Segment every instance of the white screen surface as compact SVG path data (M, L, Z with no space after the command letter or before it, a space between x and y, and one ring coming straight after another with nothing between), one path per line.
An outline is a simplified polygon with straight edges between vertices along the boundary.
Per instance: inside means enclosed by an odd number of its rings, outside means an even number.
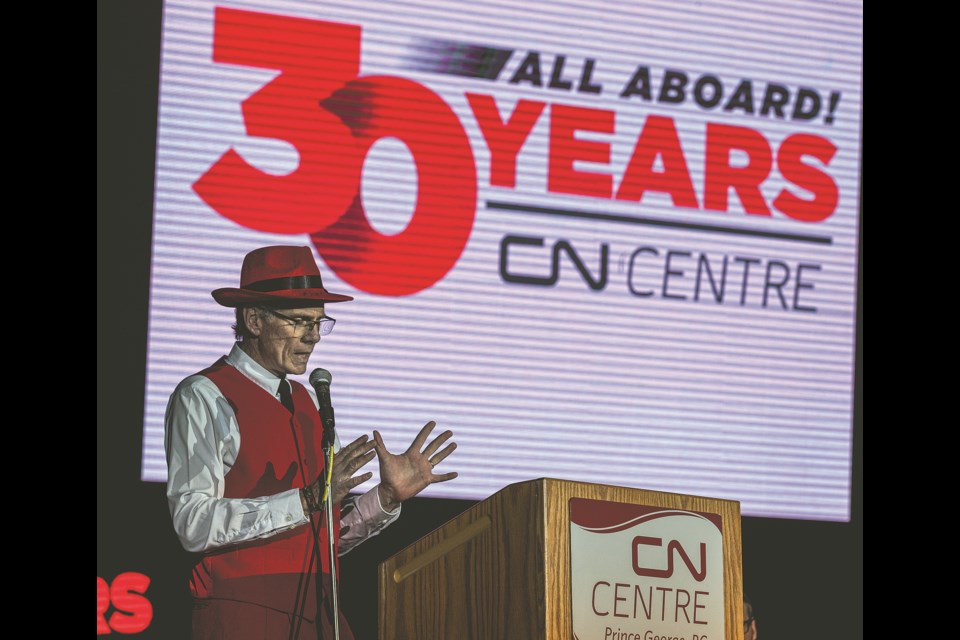
M357 298L328 308L338 327L318 347L311 363L334 372L333 397L342 441L379 428L391 450L403 449L427 419L454 430L459 449L443 466L461 473L456 481L432 486L425 495L481 499L512 482L544 476L738 499L747 515L840 520L848 519L857 251L862 13L859 3L645 3L643 7L546 3L165 3L143 463L144 479L164 480L163 411L177 381L209 365L231 348L233 311L216 305L209 291L238 284L243 255L260 245L312 245L328 289Z

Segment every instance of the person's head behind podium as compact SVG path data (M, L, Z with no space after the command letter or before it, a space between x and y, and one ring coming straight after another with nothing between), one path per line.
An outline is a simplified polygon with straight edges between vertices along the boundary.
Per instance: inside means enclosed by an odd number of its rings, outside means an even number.
M758 636L756 622L755 612L749 597L745 594L743 598L744 640L757 640Z

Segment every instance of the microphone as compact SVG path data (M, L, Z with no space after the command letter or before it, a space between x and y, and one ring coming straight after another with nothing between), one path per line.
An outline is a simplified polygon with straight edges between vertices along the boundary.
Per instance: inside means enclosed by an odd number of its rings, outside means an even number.
M330 384L332 380L332 374L328 371L321 368L317 368L309 375L309 381L316 392L319 403L319 412L323 428L323 444L324 448L332 447L335 439L335 422L334 411L331 403L330 388Z

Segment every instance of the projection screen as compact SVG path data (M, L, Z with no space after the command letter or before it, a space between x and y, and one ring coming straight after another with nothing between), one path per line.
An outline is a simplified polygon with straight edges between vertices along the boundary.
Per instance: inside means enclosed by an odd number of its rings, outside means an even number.
M390 449L403 449L428 419L454 431L459 448L442 466L460 473L458 480L429 487L426 496L480 499L513 482L544 476L741 500L745 515L844 521L849 518L858 242L863 7L857 2L280 2L165 1L164 14L142 478L164 481L163 415L167 399L179 380L210 365L232 347L233 312L214 303L210 290L238 285L243 255L257 247L277 244L311 246L329 290L353 295L356 301L327 306L337 328L319 344L309 365L333 372L332 393L342 442L378 428Z

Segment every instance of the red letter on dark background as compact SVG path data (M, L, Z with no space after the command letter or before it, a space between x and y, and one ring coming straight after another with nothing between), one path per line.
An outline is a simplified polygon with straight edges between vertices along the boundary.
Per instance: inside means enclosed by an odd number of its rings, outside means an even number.
M105 615L110 605L110 593L109 586L104 579L97 577L97 635L110 634L111 630L105 618Z
M143 596L150 583L149 577L143 574L134 572L127 572L119 575L113 580L110 589L111 602L116 610L110 617L109 624L114 631L127 634L140 632L147 628L151 622L153 613L150 601Z

